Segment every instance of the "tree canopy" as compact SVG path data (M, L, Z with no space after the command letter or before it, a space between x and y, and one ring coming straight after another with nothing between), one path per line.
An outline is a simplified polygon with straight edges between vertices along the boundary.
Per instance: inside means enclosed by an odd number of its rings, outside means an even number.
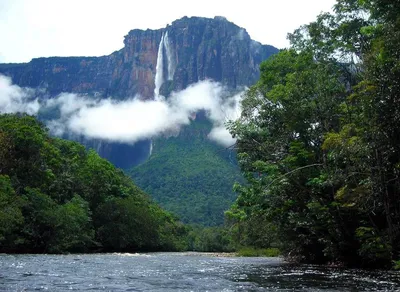
M230 131L238 140L238 158L242 169L246 174L248 184L234 186L239 195L236 202L226 214L236 241L241 244L262 247L278 244L288 257L300 261L324 263L329 262L338 262L350 265L377 267L388 267L400 257L400 179L399 175L400 157L400 85L400 2L380 0L338 0L334 8L334 14L325 13L320 15L315 22L302 26L289 36L291 47L265 61L261 66L261 74L259 82L248 90L242 103L243 112L240 119L229 124Z
M186 227L173 216L160 208L121 171L105 160L101 158L92 150L87 151L83 146L75 142L49 137L46 128L33 117L21 114L2 114L0 118L0 252L26 252L45 253L104 251L171 250L179 250L185 247L184 237L187 232Z

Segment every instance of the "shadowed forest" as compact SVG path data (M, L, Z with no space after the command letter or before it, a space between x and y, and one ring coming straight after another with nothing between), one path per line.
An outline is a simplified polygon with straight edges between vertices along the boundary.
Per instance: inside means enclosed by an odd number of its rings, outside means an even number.
M400 268L400 23L400 2L385 0L338 0L333 14L323 13L312 23L304 25L288 36L291 46L270 57L261 64L259 81L243 94L240 117L226 124L237 143L230 148L245 178L241 179L238 173L230 173L225 164L232 162L230 157L210 156L208 161L198 161L199 170L204 174L209 164L222 163L221 172L202 179L203 185L196 186L196 196L201 196L201 189L214 189L215 200L211 207L208 198L202 199L204 203L186 211L172 201L167 201L168 209L183 213L183 220L200 224L184 225L176 215L162 209L121 170L78 143L51 137L44 125L34 117L24 114L0 114L0 252L15 253L53 253L107 251L177 251L186 250L209 251L238 251L243 255L276 255L280 252L288 261L379 268ZM225 213L224 225L218 218L196 218L196 210L211 208L219 209L234 198L217 196L219 192L228 193L225 177L239 180L233 187L238 198ZM157 179L158 173L145 168L129 171L135 181L158 198L163 196L158 187L166 183ZM183 193L197 181L178 180L167 191ZM183 135L167 147L181 147L186 138L192 141L194 154L206 151L196 146L196 140ZM152 161L160 172L165 159L173 159L166 149ZM182 176L196 173L176 156ZM200 133L207 123L200 123L195 126ZM187 208L192 204L189 197L182 201Z

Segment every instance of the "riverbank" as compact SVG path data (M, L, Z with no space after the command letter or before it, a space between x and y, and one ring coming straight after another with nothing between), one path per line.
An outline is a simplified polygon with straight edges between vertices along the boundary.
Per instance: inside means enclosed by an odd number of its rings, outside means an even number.
M197 256L214 257L237 257L238 255L238 253L234 252L205 252L187 251L189 252L175 253L179 255L180 254L186 256Z

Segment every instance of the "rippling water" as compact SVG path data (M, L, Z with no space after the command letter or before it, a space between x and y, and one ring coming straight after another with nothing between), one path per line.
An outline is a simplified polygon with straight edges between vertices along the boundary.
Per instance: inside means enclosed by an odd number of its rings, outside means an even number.
M0 255L0 291L32 291L36 290L59 291L160 291L400 291L400 274L395 272L371 272L360 270L339 269L313 266L293 266L283 263L280 259L268 258L253 258L219 257L180 253L157 253L155 254L99 254L77 255Z

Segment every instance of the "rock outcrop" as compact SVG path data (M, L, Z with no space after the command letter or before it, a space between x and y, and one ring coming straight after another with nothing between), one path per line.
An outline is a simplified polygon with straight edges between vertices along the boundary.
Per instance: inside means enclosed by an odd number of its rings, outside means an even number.
M41 98L51 98L63 92L68 92L91 96L97 98L112 98L122 100L134 97L145 99L157 98L158 93L167 97L171 92L181 90L192 84L202 80L209 79L220 82L233 91L239 90L256 82L259 77L259 67L260 63L279 50L271 46L261 44L251 39L246 31L220 16L213 19L194 17L190 18L184 17L162 29L154 30L131 30L125 38L123 48L107 56L95 57L62 57L38 58L24 64L0 64L0 73L10 76L15 84L23 87L44 88L37 92L46 92ZM177 213L185 222L209 225L217 225L223 222L223 211L228 209L235 197L231 189L234 182L242 180L240 172L230 152L225 152L207 138L211 127L204 114L203 121L200 114L193 113L197 120L184 128L179 135L168 138L159 138L154 141L146 140L137 142L133 145L87 138L69 133L64 137L80 142L93 149L119 167L128 170L137 165L130 173L140 187L146 190L163 206L169 210ZM50 119L58 113L48 112L40 114L42 119Z
M166 64L163 68L165 76L172 72L172 76L164 80L160 90L163 95L167 95L173 90L180 90L195 82L206 79L211 79L221 82L231 88L252 85L259 77L259 64L272 54L277 52L276 48L253 41L245 30L228 21L222 17L217 17L213 19L194 17L189 18L185 17L162 29L154 30L140 30L136 29L129 32L124 41L124 48L107 56L97 57L62 57L38 58L24 64L0 64L0 73L11 76L14 83L26 87L44 87L50 95L56 95L62 92L70 92L94 95L98 97L111 97L119 99L123 99L139 95L145 99L152 98L154 93L158 50L162 37L168 35L163 41L167 44L163 49L165 54L170 54L162 61Z

